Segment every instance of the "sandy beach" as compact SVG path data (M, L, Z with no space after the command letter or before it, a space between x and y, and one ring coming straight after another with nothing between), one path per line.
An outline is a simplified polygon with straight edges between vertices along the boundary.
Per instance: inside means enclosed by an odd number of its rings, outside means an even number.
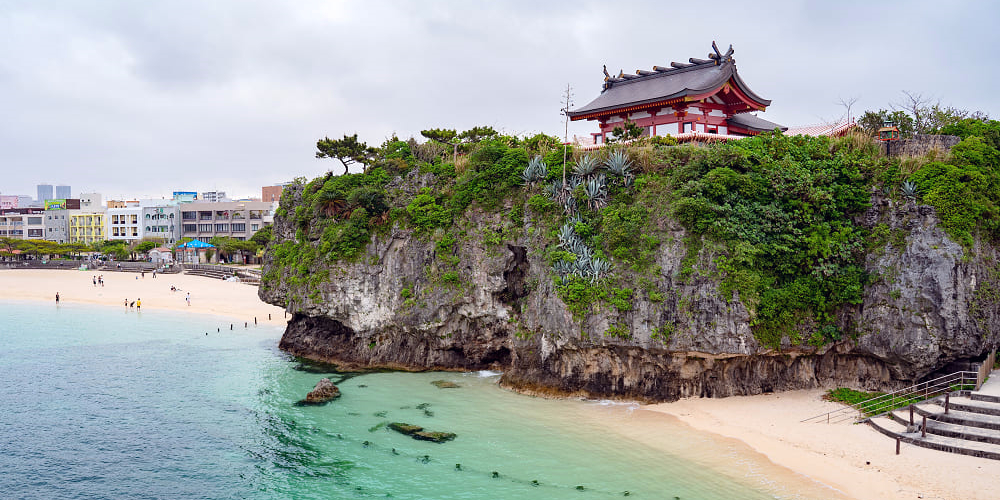
M712 434L714 439L731 440L736 454L770 464L762 473L774 479L791 478L799 484L809 484L796 498L876 500L914 499L981 500L1000 498L1000 461L939 452L904 444L900 456L895 455L895 442L865 425L800 423L803 419L842 407L838 404L821 400L823 390L808 390L754 396L711 399L691 398L672 403L641 406L626 418L605 421L609 432L667 450L675 448L668 433L663 432L665 418L675 418L697 430ZM54 301L56 291L64 302L123 307L123 301L141 298L143 308L173 310L182 313L221 315L240 322L282 325L286 322L283 309L260 302L254 286L195 276L161 275L136 279L136 273L103 273L104 287L92 285L93 272L64 270L0 270L0 299ZM186 293L191 292L191 306L185 302ZM180 290L171 292L171 285Z
M13 270L1 269L0 274L0 300L36 300L54 302L57 291L62 302L94 304L123 307L126 299L130 302L141 298L142 309L172 310L185 313L219 315L252 325L255 317L259 324L285 325L284 309L263 302L258 298L256 286L184 274L159 274L154 279L151 273L146 273L144 278L135 273L116 272L102 273L104 286L93 286L92 277L101 274L90 271L68 270ZM190 306L185 300L189 292L191 297ZM170 291L173 285L179 290Z
M763 395L714 399L685 399L678 402L644 406L642 411L659 412L674 416L696 429L739 440L774 463L859 500L921 499L969 500L974 499L991 500L1000 497L1000 461L947 453L904 444L900 455L895 455L895 442L866 425L801 423L802 419L840 408L839 404L821 400L823 390L805 390ZM625 432L642 432L642 419L635 419L637 428Z

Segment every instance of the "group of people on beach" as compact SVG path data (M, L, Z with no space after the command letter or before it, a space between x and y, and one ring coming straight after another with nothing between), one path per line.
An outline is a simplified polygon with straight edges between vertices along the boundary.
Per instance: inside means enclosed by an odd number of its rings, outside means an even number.
M98 276L96 274L92 279L94 287L97 287L99 284L102 288L104 286L103 277L103 275Z
M141 309L141 298L137 298L136 300L131 302L126 298L124 302L125 307L129 308L133 307L137 309Z

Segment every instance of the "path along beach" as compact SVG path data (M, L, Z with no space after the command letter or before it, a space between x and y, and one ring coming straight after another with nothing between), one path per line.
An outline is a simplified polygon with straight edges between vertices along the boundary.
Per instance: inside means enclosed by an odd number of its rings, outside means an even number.
M674 417L696 429L732 441L740 454L771 462L783 474L803 476L831 488L829 498L845 498L883 500L908 499L983 500L1000 498L1000 461L957 455L905 445L897 457L894 442L864 425L799 423L802 419L839 408L838 404L821 400L823 390L806 390L762 395L716 399L693 398L670 403L643 406L626 416L605 417L609 439L615 435L641 441L655 447L669 448L670 435L659 431L664 418ZM195 276L161 275L136 279L136 273L103 273L104 287L92 285L93 272L64 270L0 270L0 300L33 300L54 302L58 291L61 302L123 307L126 300L142 299L143 309L175 310L180 313L207 314L229 317L238 325L244 322L279 325L286 323L283 309L261 302L254 286ZM187 293L191 293L191 306L186 304Z

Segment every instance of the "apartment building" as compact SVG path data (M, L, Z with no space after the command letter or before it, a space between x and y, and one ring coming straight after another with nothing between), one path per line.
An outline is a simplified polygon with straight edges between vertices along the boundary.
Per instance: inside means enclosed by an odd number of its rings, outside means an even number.
M35 239L39 240L44 239L44 210L37 208L19 208L15 209L0 210L0 237L8 237L20 239Z
M107 215L108 230L106 236L106 240L117 241L123 241L127 244L135 243L141 240L141 226L140 222L143 210L138 201L129 201L124 203L124 207L120 206L116 203L114 208L111 208L110 202L106 213Z
M142 206L142 230L141 232L143 239L156 239L161 240L163 244L172 245L180 238L180 227L179 223L180 215L179 207L175 205L160 205Z
M228 201L226 195L225 191L209 191L207 192L202 192L200 197L200 201L214 203L223 202Z
M80 211L80 199L54 199L45 201L44 212L44 239L56 243L67 243L69 240L69 216Z
M71 243L79 243L90 244L107 239L105 224L106 214L99 212L89 213L81 212L69 214L68 231L68 241Z
M181 225L180 237L196 238L205 241L213 237L231 237L241 240L245 240L252 236L256 231L273 222L273 215L276 204L268 202L199 202L182 205L180 213Z

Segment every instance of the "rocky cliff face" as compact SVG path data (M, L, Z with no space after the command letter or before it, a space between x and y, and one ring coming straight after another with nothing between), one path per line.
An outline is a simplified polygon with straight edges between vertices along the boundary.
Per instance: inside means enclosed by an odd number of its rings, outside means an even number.
M540 231L527 219L523 231L498 231L511 206L487 213L470 209L462 226L465 235L444 260L432 237L396 227L374 236L365 256L355 262L314 265L310 272L322 274L321 283L307 286L279 274L260 287L262 300L288 308L294 315L279 347L293 354L338 364L347 369L382 367L410 370L503 370L502 385L529 393L661 401L687 396L715 397L824 386L882 389L908 384L954 363L977 358L1000 340L995 326L999 324L997 250L980 244L974 259L942 232L930 207L895 203L876 196L863 224L881 227L890 238L869 255L865 266L877 278L866 288L863 304L841 310L838 323L850 337L819 347L785 341L779 350L765 347L753 335L749 310L735 297L721 297L709 245L700 252L693 276L678 278L686 252L683 229L666 219L663 230L670 236L658 248L651 282L660 300L637 296L628 312L597 308L576 317L560 299L541 251ZM296 239L296 229L287 218L278 217L274 229L276 241ZM612 326L631 331L629 339L606 335ZM264 272L274 271L270 254Z

